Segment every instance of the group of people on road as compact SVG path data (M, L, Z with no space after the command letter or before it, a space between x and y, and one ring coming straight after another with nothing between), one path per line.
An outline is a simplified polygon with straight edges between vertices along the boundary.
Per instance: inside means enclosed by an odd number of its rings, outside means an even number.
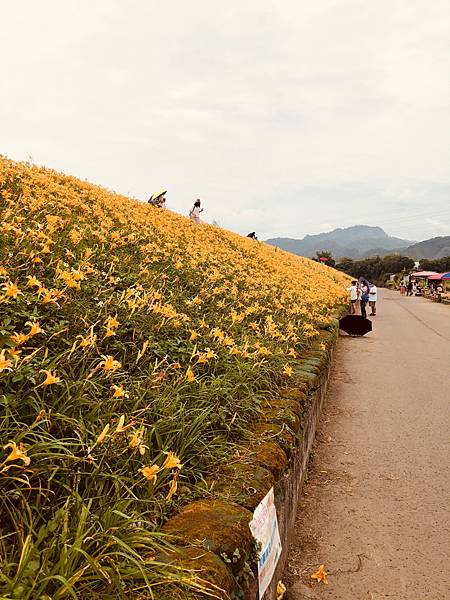
M347 290L350 296L350 314L357 314L358 304L360 312L363 317L367 318L366 307L368 303L371 310L370 316L376 316L377 292L377 288L375 284L370 283L362 277L358 280L353 280L351 286Z

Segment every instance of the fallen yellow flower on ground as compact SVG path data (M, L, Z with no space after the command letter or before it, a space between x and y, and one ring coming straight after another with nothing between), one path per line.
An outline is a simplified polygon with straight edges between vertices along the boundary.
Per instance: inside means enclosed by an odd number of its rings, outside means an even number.
M327 577L327 574L324 568L324 567L323 563L316 572L311 575L311 578L317 580L317 582L322 582L327 585L328 585Z
M277 584L277 591L276 589L277 596L277 600L283 600L285 592L286 592L286 587L280 579Z

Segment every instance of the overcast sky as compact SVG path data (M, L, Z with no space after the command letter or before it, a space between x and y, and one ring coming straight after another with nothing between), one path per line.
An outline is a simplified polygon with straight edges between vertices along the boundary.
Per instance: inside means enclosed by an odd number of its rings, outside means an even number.
M355 224L379 225L392 235L418 240L450 233L450 4L448 0L228 0L172 0L165 3L147 0L0 0L0 49L1 55L0 100L0 152L16 160L28 159L89 180L109 188L145 200L154 191L167 187L168 207L186 215L195 197L203 199L206 219L243 234L255 229L261 239L277 236L297 237Z

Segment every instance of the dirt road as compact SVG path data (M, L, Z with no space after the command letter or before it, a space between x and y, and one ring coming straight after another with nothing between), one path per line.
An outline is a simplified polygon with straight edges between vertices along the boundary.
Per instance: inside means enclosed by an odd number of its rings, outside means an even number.
M400 297L398 293L381 290L377 316L373 318L374 331L363 338L340 337L331 384L318 431L315 452L297 518L295 541L291 548L284 576L288 589L286 600L320 599L347 600L450 600L450 307L415 297ZM329 585L314 582L309 576L323 563L328 574Z

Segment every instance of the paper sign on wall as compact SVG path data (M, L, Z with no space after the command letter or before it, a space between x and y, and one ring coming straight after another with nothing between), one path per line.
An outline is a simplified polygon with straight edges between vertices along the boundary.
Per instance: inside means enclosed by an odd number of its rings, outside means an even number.
M260 543L261 547L259 555L258 566L259 599L262 598L271 581L280 556L282 548L279 533L277 517L274 499L274 491L272 487L265 497L256 508L254 512L253 519L249 524L250 529L255 539Z

